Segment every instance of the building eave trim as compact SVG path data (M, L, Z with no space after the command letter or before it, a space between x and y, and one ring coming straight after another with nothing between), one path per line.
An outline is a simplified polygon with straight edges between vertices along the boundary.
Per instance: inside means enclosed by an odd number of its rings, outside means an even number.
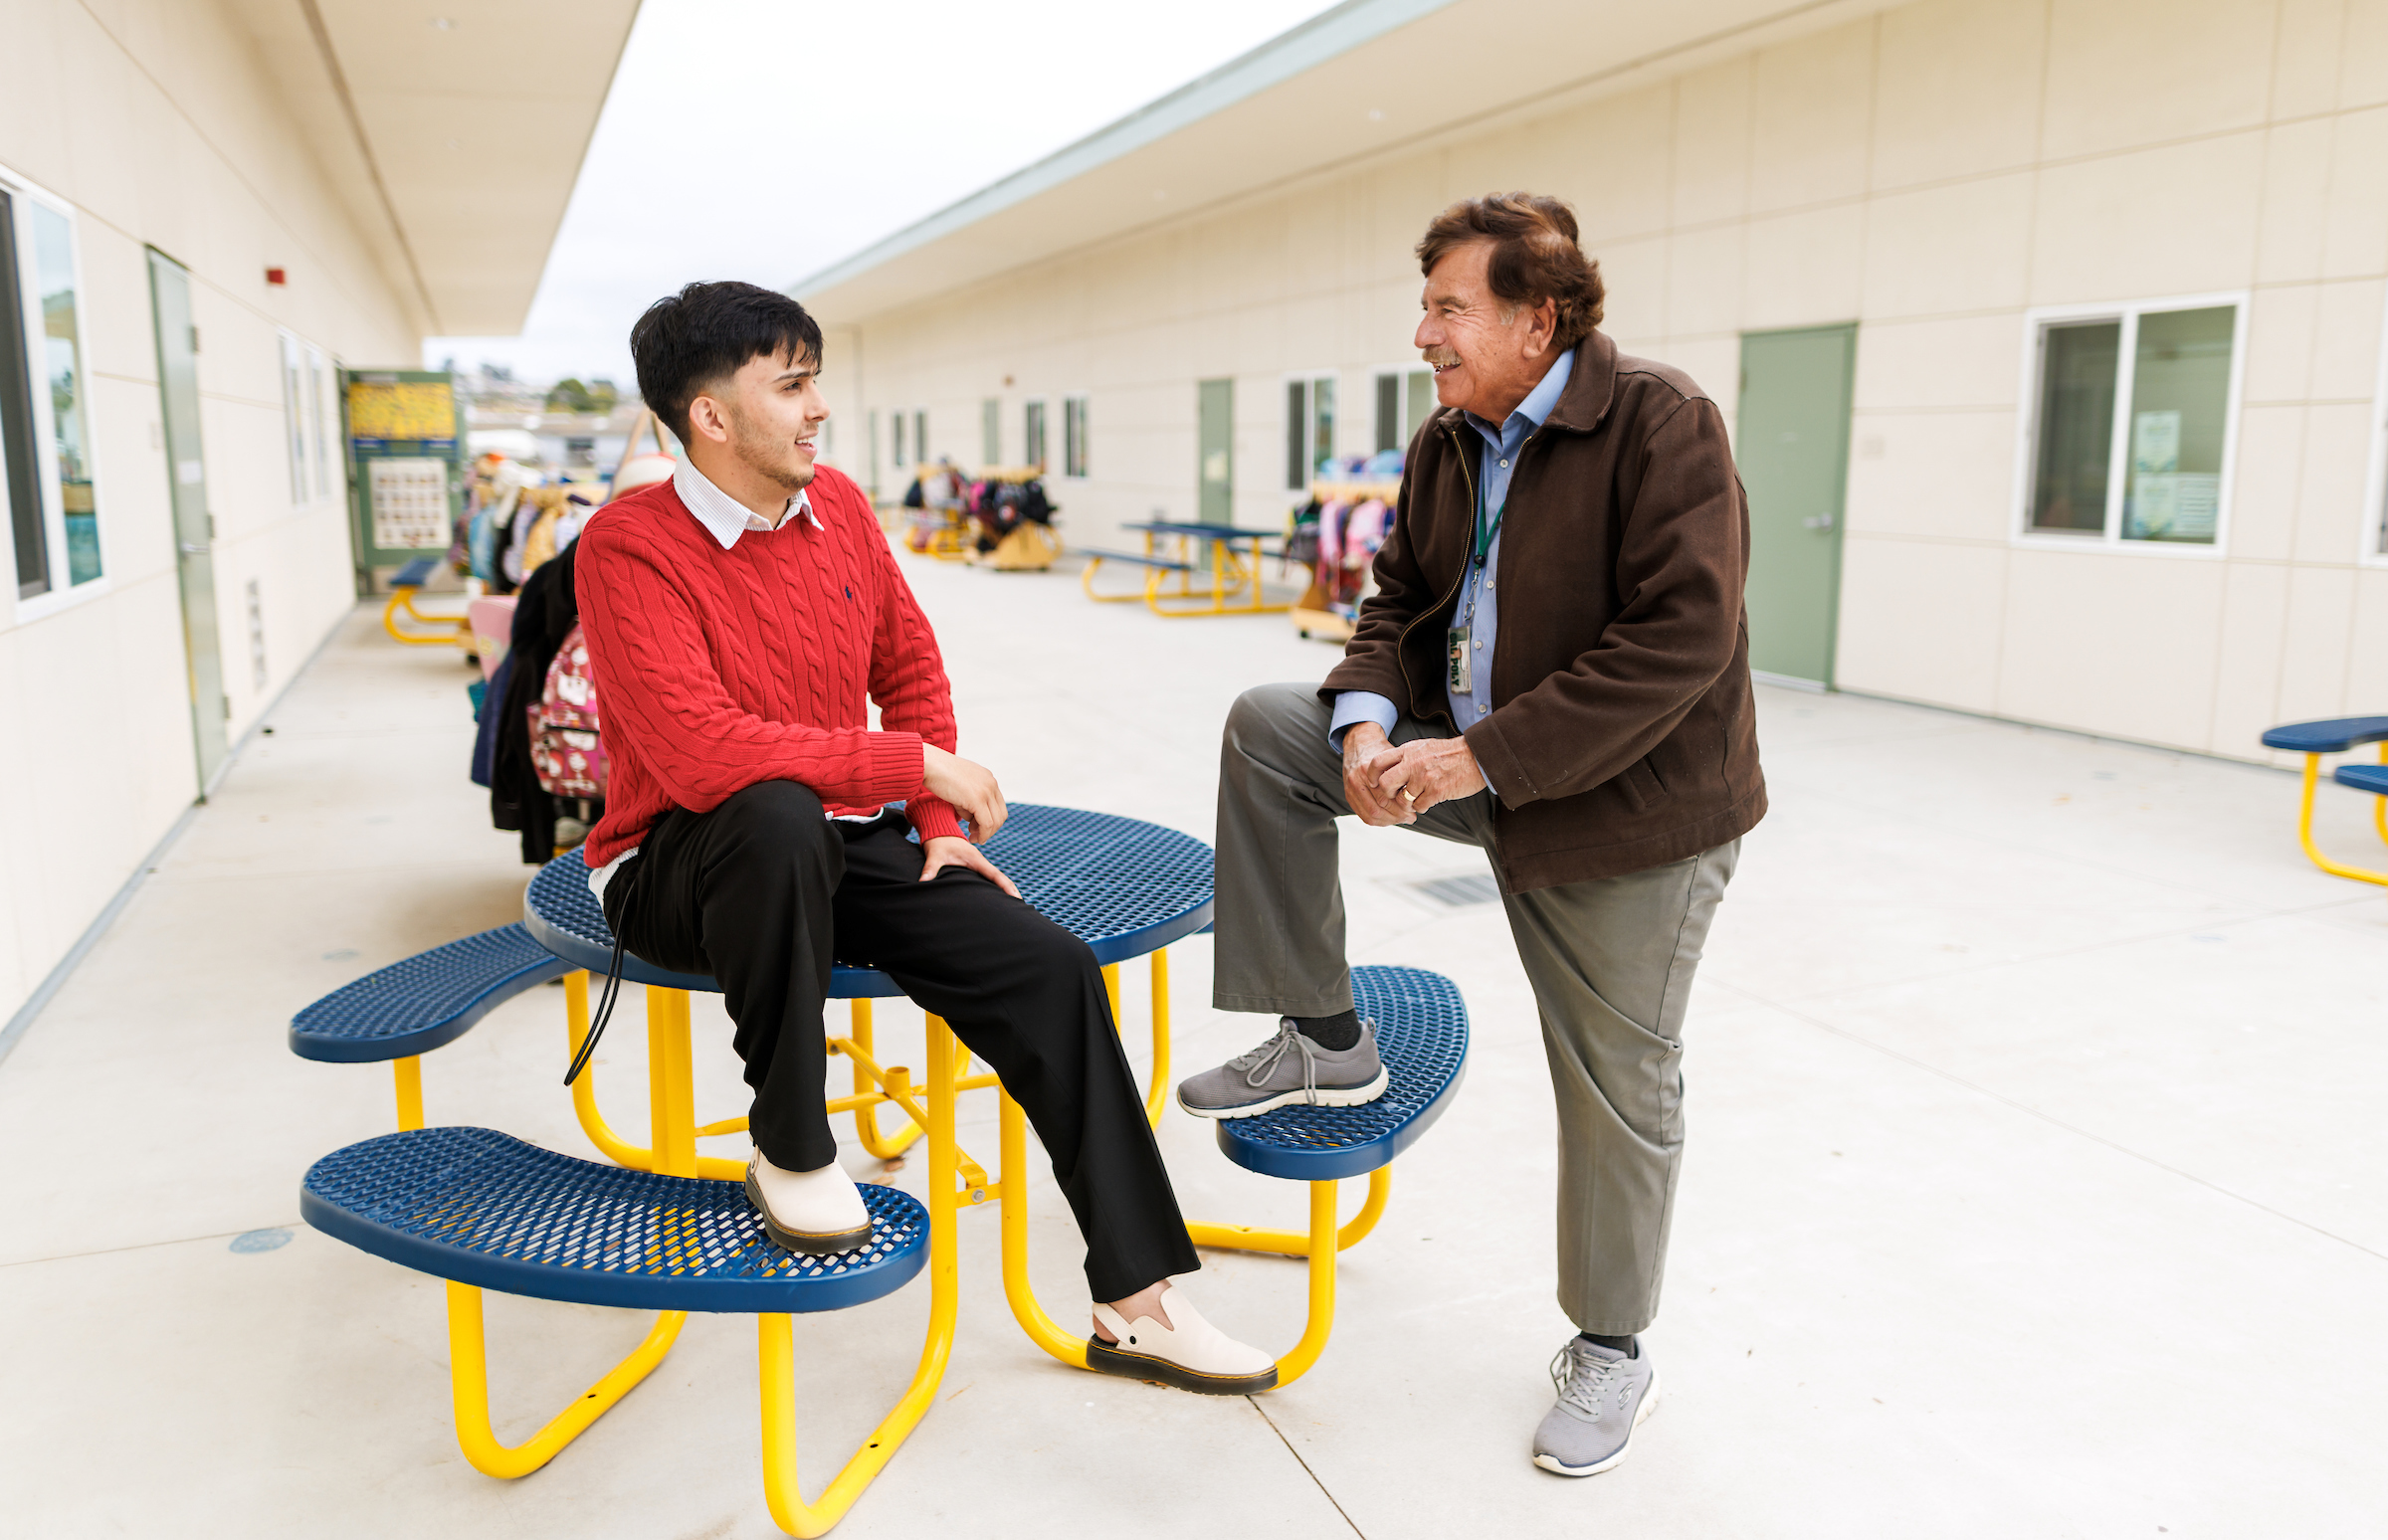
M1081 139L834 265L788 287L788 293L800 297L852 281L892 261L1107 164L1450 5L1457 0L1348 0Z

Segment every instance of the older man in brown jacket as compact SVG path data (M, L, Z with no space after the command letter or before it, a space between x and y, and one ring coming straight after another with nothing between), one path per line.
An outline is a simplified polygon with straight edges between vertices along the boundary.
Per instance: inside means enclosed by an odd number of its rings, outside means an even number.
M1743 835L1764 813L1742 601L1748 543L1746 508L1717 405L1679 370L1623 355L1598 328L1604 289L1564 203L1515 193L1456 204L1435 220L1417 251L1426 280L1417 344L1436 371L1441 408L1412 439L1397 516L1344 660L1320 686L1265 685L1240 697L1225 728L1218 819L1217 1007L1281 1017L1271 1043L1180 1084L1180 1103L1201 1116L1247 1117L1293 1101L1351 1106L1382 1095L1386 1081L1371 1026L1353 1012L1337 862L1337 816L1411 829L1489 851L1538 1010L1559 1112L1557 1298L1578 1329L1551 1367L1559 1399L1534 1436L1534 1462L1561 1475L1589 1475L1621 1463L1658 1398L1657 1375L1636 1336L1655 1318L1682 1145L1681 1030L1691 981Z

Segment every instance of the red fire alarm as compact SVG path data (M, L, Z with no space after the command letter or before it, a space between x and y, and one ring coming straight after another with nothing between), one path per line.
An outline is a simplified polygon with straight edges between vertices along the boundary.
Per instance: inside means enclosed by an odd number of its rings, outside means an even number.
M278 267L273 267L266 270L266 281L270 287L284 287L287 283L286 269Z

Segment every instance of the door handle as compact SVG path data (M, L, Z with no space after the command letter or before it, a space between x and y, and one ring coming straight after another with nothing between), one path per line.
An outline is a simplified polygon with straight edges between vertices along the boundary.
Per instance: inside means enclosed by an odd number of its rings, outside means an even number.
M1812 530L1828 530L1832 528L1835 522L1834 515L1827 513L1803 519L1803 527Z

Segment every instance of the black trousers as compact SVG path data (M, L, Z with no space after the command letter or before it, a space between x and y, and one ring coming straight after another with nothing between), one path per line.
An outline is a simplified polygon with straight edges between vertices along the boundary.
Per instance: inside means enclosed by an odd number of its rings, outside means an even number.
M922 883L923 850L894 818L866 825L829 821L816 794L796 783L771 780L737 793L707 814L671 810L652 827L603 894L607 919L632 953L665 969L710 974L720 983L753 1098L749 1118L755 1144L776 1167L804 1172L830 1164L837 1150L824 1107L827 1060L823 1023L833 960L885 970L921 1009L943 1018L1021 1104L1047 1150L1088 1246L1087 1272L1094 1299L1111 1301L1198 1265L1112 1021L1099 966L1086 944L973 871L949 867Z

